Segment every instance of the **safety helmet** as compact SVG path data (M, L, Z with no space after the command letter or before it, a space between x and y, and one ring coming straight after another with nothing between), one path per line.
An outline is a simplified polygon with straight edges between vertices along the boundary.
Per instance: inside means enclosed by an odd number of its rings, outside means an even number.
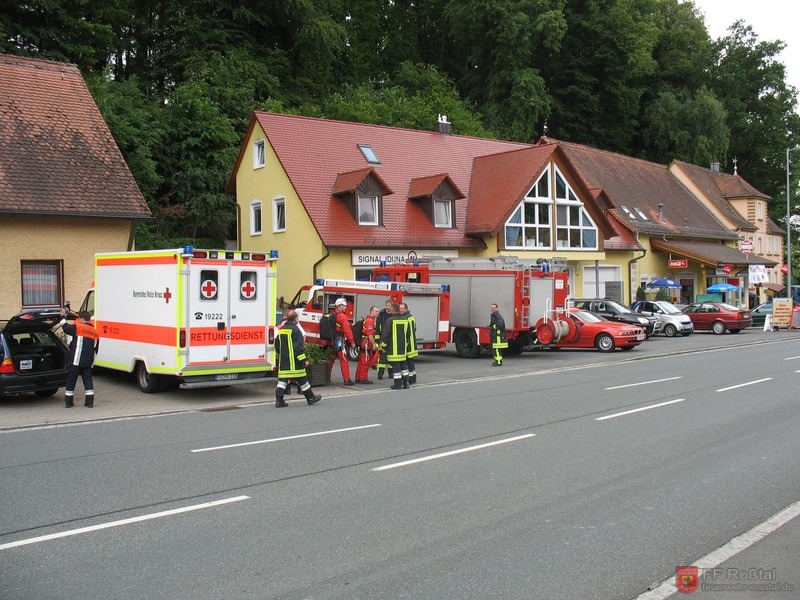
M335 306L347 307L347 301L343 298L338 298L335 302Z

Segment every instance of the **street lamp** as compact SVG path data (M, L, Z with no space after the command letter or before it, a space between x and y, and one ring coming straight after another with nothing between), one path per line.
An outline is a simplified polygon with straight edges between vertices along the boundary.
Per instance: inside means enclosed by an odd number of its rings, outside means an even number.
M787 252L787 298L792 298L792 289L791 285L792 279L791 237L790 218L791 220L790 185L790 151L797 150L800 146L795 146L793 149L787 146L786 151L786 204Z

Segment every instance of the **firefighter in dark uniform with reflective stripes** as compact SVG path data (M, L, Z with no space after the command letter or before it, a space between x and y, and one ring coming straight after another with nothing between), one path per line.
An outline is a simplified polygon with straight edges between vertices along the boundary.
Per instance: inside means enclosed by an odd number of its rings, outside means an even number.
M406 361L409 374L408 379L408 384L415 384L416 380L415 359L419 354L416 341L416 322L414 317L410 312L407 303L399 303L401 315L407 320L407 326L406 330L407 338L407 354Z
M74 407L74 392L78 377L82 378L85 391L85 398L84 407L93 408L94 404L94 394L92 370L99 342L99 337L91 321L91 314L87 311L80 311L77 322L69 322L67 318L73 318L74 314L68 317L66 311L62 308L61 315L65 318L61 320L62 329L67 335L72 336L70 343L68 378L65 389L65 404L66 408Z
M384 324L391 314L392 300L386 300L384 309L381 309L375 321L375 339L380 342L382 333L384 329ZM376 365L377 369L377 376L379 380L383 379L384 372L388 366L385 351L380 351L378 361ZM391 370L390 370L388 375L392 375Z
M490 330L491 344L493 349L494 359L492 366L502 366L502 349L508 348L507 335L504 319L499 312L497 304L491 304Z
M315 395L307 378L306 367L309 363L304 352L304 337L297 324L298 313L292 309L286 316L286 321L278 331L274 344L277 367L278 380L275 391L276 402L275 406L279 408L287 406L284 397L289 380L295 380L306 399L308 404L312 405L321 400L322 395Z
M381 344L385 349L387 361L392 371L393 377L393 384L390 389L408 389L408 370L406 362L407 352L407 335L406 331L408 323L404 316L400 314L398 303L392 303L392 314L386 320L383 325L381 337Z

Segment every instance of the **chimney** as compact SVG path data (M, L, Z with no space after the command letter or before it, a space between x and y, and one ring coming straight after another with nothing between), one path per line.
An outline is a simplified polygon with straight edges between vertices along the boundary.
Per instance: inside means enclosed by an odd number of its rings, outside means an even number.
M447 121L447 116L439 114L436 125L434 131L435 131L444 135L451 135L451 123Z
M720 163L718 162L712 162L710 165L710 170L715 173L719 174L720 172Z
M663 224L664 223L663 212L664 204L659 202L658 207L658 216L659 222Z

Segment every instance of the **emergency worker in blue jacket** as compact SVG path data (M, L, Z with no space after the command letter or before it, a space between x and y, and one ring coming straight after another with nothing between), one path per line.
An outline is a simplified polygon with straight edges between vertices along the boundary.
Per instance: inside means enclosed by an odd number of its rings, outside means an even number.
M274 346L277 365L278 380L275 391L276 402L275 407L280 408L288 406L284 399L289 380L295 380L307 401L308 405L312 405L322 399L322 395L315 395L307 378L306 368L309 364L304 349L304 337L297 323L298 315L296 311L292 310L286 315L286 320L277 333Z

